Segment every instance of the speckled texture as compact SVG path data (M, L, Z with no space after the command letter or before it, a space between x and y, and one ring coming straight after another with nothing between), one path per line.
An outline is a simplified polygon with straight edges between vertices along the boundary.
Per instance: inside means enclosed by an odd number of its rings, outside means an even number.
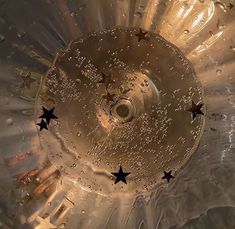
M228 1L195 0L181 1L152 0L147 1L127 0L54 0L0 0L0 161L0 220L3 228L39 228L37 215L43 218L50 216L50 223L60 228L83 229L167 229L178 228L187 229L234 228L235 182L235 142L234 138L235 122L235 67L234 60L235 52L234 30L235 8L230 6ZM75 182L65 179L59 170L51 164L40 143L38 130L35 124L38 120L35 106L38 90L57 53L65 49L71 41L95 31L99 31L117 26L126 27L139 27L159 34L168 41L177 46L193 66L204 91L204 100L206 111L205 128L198 148L190 160L170 184L150 193L145 193L137 197L120 195L111 198L83 189ZM30 87L22 88L24 78L30 71L32 80ZM53 105L53 100L48 96L47 101Z

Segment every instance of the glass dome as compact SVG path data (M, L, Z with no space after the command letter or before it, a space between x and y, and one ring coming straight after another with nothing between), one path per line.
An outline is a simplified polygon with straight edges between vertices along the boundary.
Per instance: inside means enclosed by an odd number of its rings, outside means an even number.
M235 227L235 136L235 63L235 42L234 38L235 2L225 0L30 0L0 0L0 147L0 228L24 228L47 229L51 228L86 229L172 229L221 228L231 229Z

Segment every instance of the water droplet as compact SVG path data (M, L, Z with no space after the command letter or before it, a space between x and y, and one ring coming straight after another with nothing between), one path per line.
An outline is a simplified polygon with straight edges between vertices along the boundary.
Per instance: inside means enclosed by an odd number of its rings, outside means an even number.
M0 42L2 42L6 39L5 38L3 35L0 35Z
M218 24L218 28L221 30L226 28L227 27L223 24L219 25Z
M225 12L226 12L226 8L225 4L224 4L217 0L215 3L216 7L217 6Z
M61 223L59 226L59 228L65 228L66 227L66 223Z
M13 119L12 118L8 118L6 121L7 125L13 125Z
M222 70L221 69L217 69L216 72L217 76L220 76L222 74Z
M81 11L85 9L86 8L86 4L82 4L84 5L81 5L78 9Z
M142 13L141 12L137 12L133 15L139 18L142 18Z
M19 38L23 38L24 37L26 33L22 31L18 31L17 34L18 39Z
M84 214L85 214L85 210L82 210L81 213Z
M69 167L74 168L78 165L75 163L74 163Z
M185 34L189 34L189 30L187 29L185 30L184 31Z
M235 46L230 46L231 50L234 51L235 51Z

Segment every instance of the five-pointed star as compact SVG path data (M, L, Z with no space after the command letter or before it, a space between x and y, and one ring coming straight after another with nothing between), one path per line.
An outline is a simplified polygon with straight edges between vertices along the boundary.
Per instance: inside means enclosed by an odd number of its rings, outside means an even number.
M112 78L111 72L109 75L107 75L102 72L101 75L102 73L102 78L99 82L98 80L98 83L101 83L105 85L106 89L108 88L111 83L115 83L114 79L113 81Z
M192 104L191 108L187 109L186 111L192 112L193 116L193 120L195 119L198 114L203 115L205 114L201 111L202 106L204 105L203 103L195 104L195 103L192 99Z
M40 131L42 131L44 129L48 130L47 123L42 119L40 123L37 123L38 126L40 126Z
M165 170L164 173L164 177L163 175L162 179L166 179L169 184L170 179L174 178L175 177L171 175L171 172L173 171L166 172Z
M30 88L32 83L36 81L35 79L31 78L31 74L30 71L27 75L23 76L21 76L21 78L23 81L20 86L20 88L25 88L26 86L29 90Z
M36 226L36 229L55 229L56 227L56 226L50 223L50 216L48 216L48 217L44 219L39 216L37 216L36 220L38 221L39 225Z
M106 100L107 105L109 102L114 102L114 100L115 94L110 94L108 91L107 94L103 96L104 100L105 98Z
M116 177L115 184L121 181L125 183L126 185L127 183L125 178L131 173L127 173L123 172L122 167L121 165L118 173L111 173Z
M143 32L141 28L140 29L139 33L135 34L138 38L138 42L140 42L143 38L143 40L147 40L146 35L148 32Z
M52 109L48 110L44 107L42 107L43 111L43 115L42 115L38 118L42 118L46 119L48 126L52 118L53 119L58 119L58 117L57 117L53 114L54 110L54 106Z

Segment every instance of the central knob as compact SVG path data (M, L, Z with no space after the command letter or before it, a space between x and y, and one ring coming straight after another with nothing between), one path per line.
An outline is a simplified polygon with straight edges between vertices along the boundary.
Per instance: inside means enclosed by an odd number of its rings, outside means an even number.
M132 101L127 100L129 99L124 98L117 101L111 108L111 115L114 121L119 123L123 123L131 121L134 117L136 113L135 107L132 103Z
M120 104L122 105L117 106L116 111L117 115L118 115L122 118L126 118L129 114L129 109L127 105L123 104Z

